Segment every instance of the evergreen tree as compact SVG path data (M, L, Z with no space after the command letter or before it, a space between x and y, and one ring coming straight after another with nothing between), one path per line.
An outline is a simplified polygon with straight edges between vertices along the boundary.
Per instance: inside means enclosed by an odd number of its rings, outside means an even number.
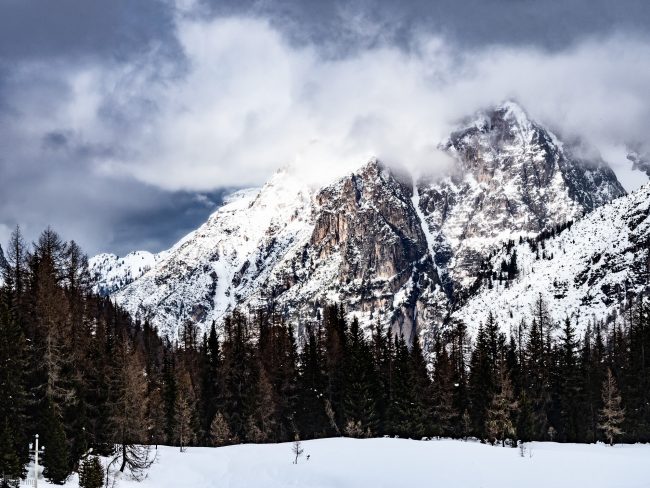
M352 322L348 333L346 354L345 361L346 385L344 401L344 408L346 419L346 423L359 424L359 430L365 434L377 432L378 422L377 406L376 401L379 389L374 369L372 353L369 346L365 340L358 321L355 316Z
M409 351L403 336L395 338L394 345L395 352L393 362L392 387L391 396L388 407L387 433L391 435L395 435L408 438L413 436L411 429L412 386L410 382L412 378L411 371L411 363Z
M484 438L485 434L486 414L491 402L495 390L496 378L494 372L495 362L495 355L493 349L495 342L492 332L494 326L492 325L488 328L481 324L478 329L475 348L472 352L470 363L469 386L470 401L471 405L470 414L472 421L473 433L480 438Z
M510 379L504 366L502 366L499 377L498 387L498 391L494 396L487 412L485 430L491 442L500 441L505 448L506 439L514 437L516 433L515 426L513 421L518 405L514 399L514 395Z
M218 447L230 444L238 440L233 438L233 437L226 419L220 412L217 412L212 421L210 427L210 438L213 446Z
M327 392L327 381L324 370L325 366L325 357L322 337L311 327L307 328L307 340L300 355L298 374L297 425L302 437L307 439L324 436L329 430L329 424L325 409L325 400Z
M67 442L63 425L54 408L51 403L45 407L42 422L44 435L42 437L43 442L42 446L45 450L42 458L43 474L50 482L57 484L63 484L71 473Z
M414 334L413 341L409 357L409 397L411 401L411 408L409 414L410 420L409 431L411 436L416 438L431 435L432 429L431 421L432 413L432 387L422 349L417 334Z
M79 470L79 488L102 488L104 483L104 470L98 457L94 456L90 456L83 461Z
M568 317L564 323L560 346L558 366L559 370L559 401L561 421L560 429L560 439L569 442L577 442L583 435L581 427L581 420L584 409L577 353L579 343L575 336L575 328Z
M6 485L10 480L22 477L24 473L24 467L17 453L14 430L10 425L8 420L5 420L0 431L0 471L1 481Z
M433 411L434 431L439 436L452 436L454 433L454 422L458 415L454 408L454 390L453 367L450 357L445 346L438 342L436 346L436 358L434 367L433 386Z
M347 324L344 317L343 308L336 305L332 305L325 308L323 319L323 327L325 334L325 366L327 382L327 399L334 414L334 418L336 430L340 430L345 423L345 415L343 402L345 385L345 374L344 363L346 351L346 338Z

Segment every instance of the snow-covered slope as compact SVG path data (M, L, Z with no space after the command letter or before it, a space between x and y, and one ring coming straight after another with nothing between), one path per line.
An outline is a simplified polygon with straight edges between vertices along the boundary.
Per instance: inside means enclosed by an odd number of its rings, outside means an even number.
M149 319L163 331L173 334L187 320L205 324L220 319L256 290L261 280L287 255L295 251L296 246L308 240L312 229L309 190L287 170L281 170L262 189L237 192L203 225L156 259L156 265L136 281L115 293L114 298L137 318Z
M93 257L89 260L89 270L94 283L95 291L103 295L108 295L128 285L151 269L160 258L160 255L156 255L146 251L134 251L121 258L113 254L105 253L100 254Z
M555 236L541 241L536 248L526 242L516 245L509 252L505 247L493 257L490 266L497 274L503 261L509 262L514 251L519 270L518 276L510 282L486 278L477 293L455 312L456 317L464 320L471 327L475 329L491 309L504 328L518 324L522 318L529 316L534 301L541 295L548 304L551 316L558 322L568 316L581 321L583 325L590 319L602 319L616 311L629 297L650 292L650 183L633 193L597 209Z
M400 439L360 439L332 438L302 442L304 453L297 465L293 463L291 443L258 445L250 444L216 448L190 448L182 454L177 447L159 447L157 460L143 481L137 482L126 476L119 480L119 488L249 488L253 487L276 488L298 487L303 488L353 488L366 487L379 488L439 486L449 488L481 487L486 488L575 488L579 487L600 488L639 488L648 486L647 461L650 455L650 445L622 445L618 446L541 443L528 443L523 458L519 449L495 447L480 443L448 440L419 441ZM64 487L77 487L77 476L73 475ZM39 481L39 486L57 486Z
M304 325L315 319L325 302L340 301L366 325L379 321L410 337L416 331L425 334L445 322L452 304L473 283L485 256L513 236L531 236L588 212L625 193L611 170L601 161L580 161L548 131L528 118L522 108L510 102L481 114L452 133L442 146L457 162L448 174L416 179L402 170L391 169L374 159L341 178L318 187L305 184L290 167L277 172L262 189L239 192L197 229L169 250L155 256L136 253L122 260L102 254L91 261L100 291L108 292L136 318L149 320L163 332L174 335L187 320L203 326L219 321L236 307L250 309L271 306Z

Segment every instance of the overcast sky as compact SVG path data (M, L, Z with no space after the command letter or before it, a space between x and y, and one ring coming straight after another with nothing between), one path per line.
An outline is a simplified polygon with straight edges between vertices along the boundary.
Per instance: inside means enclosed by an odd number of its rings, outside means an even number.
M321 167L349 168L374 155L416 169L430 169L440 162L435 147L459 118L506 99L517 99L532 116L567 138L579 137L601 154L631 186L640 175L627 172L626 146L650 150L650 3L646 0L488 0L342 1L302 0L218 1L169 0L0 0L0 243L4 244L11 229L19 223L30 240L49 223L67 239L76 239L89 254L105 251L121 254L136 249L160 251L200 224L216 208L227 189L260 185L279 167L291 163L317 175Z

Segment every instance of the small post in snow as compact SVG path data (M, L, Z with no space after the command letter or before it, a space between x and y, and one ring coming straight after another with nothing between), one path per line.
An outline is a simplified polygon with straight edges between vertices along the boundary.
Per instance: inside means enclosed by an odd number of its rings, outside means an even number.
M37 433L35 436L35 445L30 444L29 448L31 453L32 450L34 454L34 488L38 488L39 466L39 454L42 454L44 452L44 448L39 448L39 436Z

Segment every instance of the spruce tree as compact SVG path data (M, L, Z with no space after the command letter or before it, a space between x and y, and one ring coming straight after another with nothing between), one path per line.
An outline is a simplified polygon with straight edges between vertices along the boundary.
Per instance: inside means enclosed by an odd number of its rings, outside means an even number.
M17 479L23 476L24 472L24 467L17 453L14 430L10 425L8 420L5 420L0 431L0 478L5 485L11 480Z
M348 333L346 355L345 359L346 385L344 401L344 407L346 423L358 423L361 433L377 433L378 419L377 406L376 401L379 389L373 364L373 357L369 346L366 342L356 316L352 322Z
M575 328L568 317L564 323L560 345L558 366L560 415L561 417L560 438L567 442L576 442L582 437L581 420L584 407L577 353L579 343L575 335Z
M104 470L98 457L96 456L90 456L83 461L79 470L79 488L102 488L104 484Z
M411 403L411 408L409 414L410 421L409 430L409 436L417 439L431 435L432 429L432 389L427 367L418 336L414 333L413 342L409 356L409 396Z
M512 439L516 433L515 424L512 418L515 418L518 405L514 397L511 381L505 367L502 366L499 377L497 394L496 392L487 411L485 431L491 442L500 441L505 448L505 443L508 438Z
M67 479L71 472L68 448L63 424L56 413L52 404L48 403L45 408L42 417L42 429L43 433L41 446L45 449L42 457L43 475L50 481L55 484L63 484Z
M493 339L489 334L488 330L481 324L478 329L476 343L470 361L469 386L469 394L471 405L470 414L472 421L473 433L480 438L485 438L485 433L486 413L494 395L496 379L494 373L494 369L495 365L493 361L492 346Z
M324 436L329 430L329 424L325 408L325 400L327 392L327 380L325 374L325 358L322 335L311 326L307 330L307 339L300 354L298 373L296 419L298 428L302 438L309 439Z
M434 368L432 391L434 432L439 436L452 436L454 433L454 423L457 419L458 415L454 408L454 390L453 367L446 347L439 342L436 346L436 356Z

